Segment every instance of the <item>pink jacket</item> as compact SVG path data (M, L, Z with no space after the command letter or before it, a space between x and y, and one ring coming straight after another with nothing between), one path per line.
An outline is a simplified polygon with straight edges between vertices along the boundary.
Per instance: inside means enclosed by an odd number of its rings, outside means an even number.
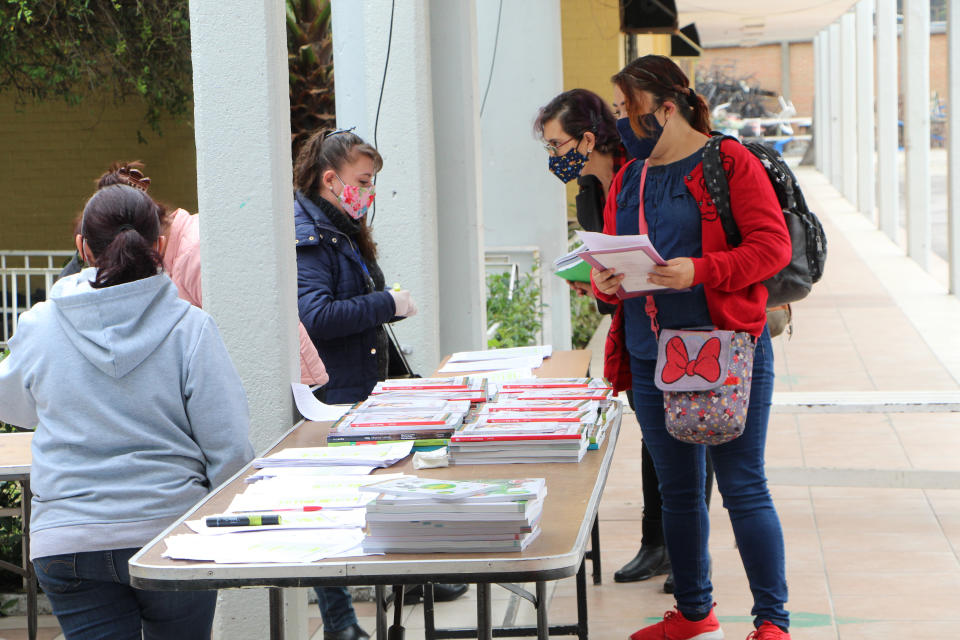
M173 214L163 259L163 268L173 281L178 290L179 297L198 307L202 307L201 266L199 240L199 218L182 209L177 209ZM324 364L301 322L298 326L300 350L301 383L311 385L325 385L329 379Z

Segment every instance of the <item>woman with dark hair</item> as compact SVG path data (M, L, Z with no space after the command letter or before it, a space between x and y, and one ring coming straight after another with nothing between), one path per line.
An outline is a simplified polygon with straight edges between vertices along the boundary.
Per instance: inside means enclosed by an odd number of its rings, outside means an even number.
M643 160L653 146L638 143L635 136L625 134L621 125L606 103L597 94L585 89L573 89L558 95L539 111L534 126L550 156L548 164L549 170L566 183L576 177L580 190L576 198L576 213L579 224L585 231L598 232L603 231L603 212L608 192L614 177L627 161L628 155ZM613 575L616 582L642 581L670 572L670 561L664 544L661 514L661 501L655 469L647 447L643 443L641 472L643 497L642 534L640 548L634 558ZM570 286L581 295L594 295L588 283L570 282ZM617 307L597 298L597 308L600 313L611 314ZM663 588L669 592L672 582L669 576Z
M246 396L214 322L206 313L178 298L175 286L159 268L166 239L160 235L159 208L144 192L123 184L98 190L86 204L75 246L90 267L56 282L47 299L22 315L16 333L9 342L10 355L0 363L0 421L37 429L32 441L30 551L40 586L48 596L66 638L209 639L217 593L136 590L129 585L128 558L213 489L227 480L253 457Z
M597 297L618 305L611 331L620 334L619 349L608 355L618 388L632 388L639 423L656 468L662 495L664 532L675 581L676 610L667 612L662 621L633 633L632 640L716 640L724 637L713 608L708 549L709 518L705 500L707 446L682 442L666 432L663 393L654 385L657 351L656 323L668 329L711 327L749 333L755 345L750 396L743 434L731 441L709 447L719 489L730 518L753 596L754 638L760 640L789 639L783 534L764 475L764 447L773 388L773 354L765 317L766 290L762 282L790 262L791 243L777 199L762 164L738 142L723 141L721 151L728 176L732 214L744 240L731 248L703 181L702 154L710 132L708 107L676 64L664 56L648 55L633 61L612 78L616 104L623 109L636 136L654 143L648 158L628 164L614 179L604 213L604 233L619 235L639 234L639 210L652 243L666 260L666 265L655 267L648 281L678 291L621 300L615 295L624 276L611 270L591 272Z

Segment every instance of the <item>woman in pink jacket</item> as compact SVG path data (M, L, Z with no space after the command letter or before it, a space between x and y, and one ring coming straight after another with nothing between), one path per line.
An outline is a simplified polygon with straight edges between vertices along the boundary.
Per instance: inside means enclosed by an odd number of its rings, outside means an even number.
M167 237L167 244L162 256L163 268L176 285L180 298L202 309L201 265L199 239L199 217L179 208L172 211L165 209L161 221L161 235ZM298 324L300 352L301 383L312 385L325 385L329 377L316 349L302 324ZM151 180L142 173L142 162L113 163L109 170L100 177L97 183L97 189L116 184L123 184L147 191Z

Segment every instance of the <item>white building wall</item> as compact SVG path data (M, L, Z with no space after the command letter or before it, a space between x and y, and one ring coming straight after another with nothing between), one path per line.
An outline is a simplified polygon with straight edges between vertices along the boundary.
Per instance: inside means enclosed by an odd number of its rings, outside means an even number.
M553 260L566 252L566 198L562 183L547 170L548 156L531 129L538 109L563 90L561 49L560 0L503 0L502 18L497 38L498 2L478 2L478 61L481 101L493 63L492 79L480 119L482 144L482 194L485 241L488 252L501 247L536 246L540 252L544 302L549 306L545 309L543 341L561 349L569 348L571 335L568 287L565 282L549 273Z

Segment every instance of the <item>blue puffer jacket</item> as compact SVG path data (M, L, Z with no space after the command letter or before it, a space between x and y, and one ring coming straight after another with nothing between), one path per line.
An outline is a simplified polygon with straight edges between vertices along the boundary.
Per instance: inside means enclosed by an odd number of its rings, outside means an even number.
M323 209L302 193L296 192L294 206L297 248L298 282L298 306L300 319L314 343L331 379L324 388L326 403L349 403L365 399L382 375L378 361L378 331L381 325L395 318L395 302L388 291L376 290L354 241L337 228Z

